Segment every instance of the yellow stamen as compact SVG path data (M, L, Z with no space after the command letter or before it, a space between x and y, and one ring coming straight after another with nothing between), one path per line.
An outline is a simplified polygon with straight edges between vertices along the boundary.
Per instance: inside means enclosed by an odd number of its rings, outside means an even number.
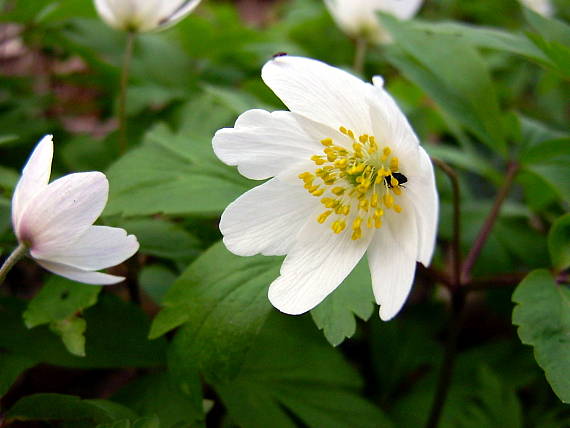
M332 213L332 211L326 211L319 215L317 219L318 223L323 224Z

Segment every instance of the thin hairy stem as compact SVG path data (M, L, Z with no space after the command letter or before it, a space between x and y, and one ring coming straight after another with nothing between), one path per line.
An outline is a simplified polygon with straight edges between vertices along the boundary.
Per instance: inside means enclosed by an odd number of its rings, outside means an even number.
M21 243L10 255L5 261L0 269L0 285L3 283L7 274L18 261L26 255L28 248L26 245Z
M128 83L134 43L135 37L135 33L131 32L128 32L121 72L120 87L118 112L119 132L119 150L121 154L125 152L127 147L127 130L126 107Z

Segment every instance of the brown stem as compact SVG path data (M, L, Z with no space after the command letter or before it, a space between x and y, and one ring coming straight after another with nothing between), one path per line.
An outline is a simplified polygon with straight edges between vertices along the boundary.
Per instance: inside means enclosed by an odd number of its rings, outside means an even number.
M119 126L119 150L122 155L125 152L127 147L127 132L126 109L126 105L128 82L131 62L135 37L135 33L131 32L128 32L125 50L122 64L120 85L118 118Z
M515 163L510 163L508 167L507 174L504 183L496 197L493 206L486 219L476 239L474 244L466 258L461 271L461 283L465 283L469 282L471 271L475 264L491 232L499 213L503 203L512 187L514 180L519 169L519 165Z

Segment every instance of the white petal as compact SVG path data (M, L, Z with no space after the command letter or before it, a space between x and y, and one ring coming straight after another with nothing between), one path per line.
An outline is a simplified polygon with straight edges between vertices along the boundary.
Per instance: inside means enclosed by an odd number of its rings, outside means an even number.
M110 26L114 28L121 29L121 24L118 20L113 9L110 6L107 0L95 0L95 6L98 13L103 20Z
M132 256L139 249L139 243L134 235L128 235L124 229L111 227L99 226L91 226L77 241L57 252L50 252L46 253L32 249L31 256L37 259L43 259L43 261L54 262L71 266L84 270L97 270L117 265Z
M393 15L398 18L403 19L409 19L416 15L424 0L370 0L375 10L385 12Z
M418 151L419 162L418 167L407 175L408 181L402 196L408 200L415 213L415 219L417 224L419 245L418 243L418 261L425 266L429 265L435 248L439 210L439 200L435 180L433 166L428 154L420 147Z
M390 213L390 221L386 221L385 225L374 238L367 253L372 279L373 291L377 302L380 306L380 316L382 320L387 321L394 317L401 309L411 289L415 274L417 246L417 233L413 215L404 216L405 211L399 214ZM393 217L399 217L395 221Z
M245 193L227 207L222 215L219 228L224 236L224 243L229 250L237 255L248 256L260 253L266 255L282 255L287 252L305 222L312 220L316 221L313 215L319 204L318 199L313 197L304 189L300 180L296 183L286 182L275 178Z
M265 82L293 113L297 113L335 129L343 126L350 129L359 134L371 133L371 128L369 108L365 100L366 96L371 92L371 86L349 73L316 60L301 57L289 56L278 56L264 65L262 72L262 77Z
M19 222L18 236L23 240L31 242L31 249L46 254L56 252L75 241L89 228L101 213L106 203L108 194L108 182L104 174L97 172L88 172L67 175L49 184L44 191L34 197L27 206Z
M159 23L161 30L176 24L176 23L184 18L188 15L200 4L201 0L186 0L178 3L183 3L175 8L167 15L168 17L167 19Z
M334 234L328 226L319 224L315 221L307 224L298 236L298 240L288 254L281 268L281 274L270 286L268 296L272 304L279 310L285 313L293 315L301 314L308 311L316 306L341 284L365 253L373 234L366 234L360 239L355 241L351 239L351 230L346 230L338 235Z
M318 138L314 138L307 133L307 127L310 126L310 121L297 118L290 112L279 111L271 113L263 110L249 110L238 117L234 128L225 128L216 132L213 141L214 152L224 162L229 165L237 165L240 173L248 178L260 180L277 175L284 170L301 161L308 161L312 155L323 151L319 141L329 135L322 135ZM300 119L305 126L301 126Z
M14 229L19 239L18 230L18 224L27 204L33 199L35 195L45 190L48 184L51 171L51 167L53 155L53 135L46 135L37 145L31 155L23 170L22 175L15 189L12 200L12 221Z
M367 99L371 107L370 112L372 119L374 135L376 136L377 141L386 142L398 156L403 157L410 152L415 156L419 141L416 135L403 112L398 106L393 98L383 87L383 81L381 77L377 76L373 78L374 85L374 89Z
M123 277L111 275L99 272L95 272L83 270L61 264L41 260L37 260L38 264L47 270L51 272L74 281L94 285L108 285L115 284L124 280L125 278Z

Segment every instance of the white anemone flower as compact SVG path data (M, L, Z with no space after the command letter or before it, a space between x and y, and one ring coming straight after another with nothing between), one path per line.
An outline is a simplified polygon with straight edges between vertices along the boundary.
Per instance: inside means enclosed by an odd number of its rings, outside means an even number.
M552 17L554 13L554 8L550 0L520 0L521 3L526 7L546 17Z
M95 0L95 5L98 12L102 19L110 26L117 29L125 31L137 32L159 31L175 24L189 14L197 7L201 0Z
M412 18L417 13L424 0L325 0L325 3L337 25L347 34L355 39L362 38L375 43L386 43L391 41L390 35L387 32L381 25L376 14L379 12L384 12L404 20Z
M41 266L54 273L75 281L91 284L102 285L112 284L122 281L123 277L106 274L95 271L119 264L134 254L139 247L136 237L119 228L93 225L94 221L98 218L106 204L108 193L108 181L102 172L88 172L69 174L49 183L53 153L52 135L47 135L37 145L24 168L12 198L12 223L18 241L27 247L30 255Z
M383 320L389 320L399 312L412 287L417 260L427 267L434 251L438 213L438 199L432 163L394 99L384 90L382 78L376 77L371 85L346 72L315 60L290 56L279 56L268 62L262 69L262 79L291 111L248 110L240 116L233 127L219 130L212 141L216 155L228 165L236 165L243 176L257 180L269 180L244 194L228 206L221 217L220 228L226 248L238 255L286 255L278 278L270 285L268 296L274 307L287 314L301 314L316 306L339 286L366 253L371 273L373 290Z

